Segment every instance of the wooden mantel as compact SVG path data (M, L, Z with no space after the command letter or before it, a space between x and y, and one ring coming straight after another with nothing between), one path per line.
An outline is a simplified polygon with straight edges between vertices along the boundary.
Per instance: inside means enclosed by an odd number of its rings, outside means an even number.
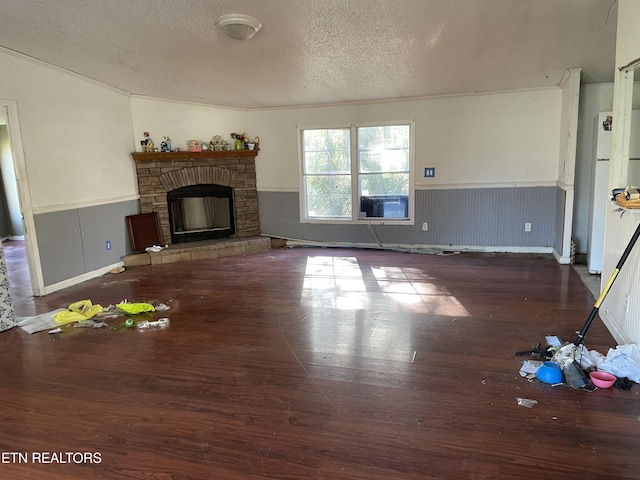
M173 152L134 152L130 154L135 162L150 162L167 161L184 160L207 159L229 158L250 157L255 157L259 154L257 150L229 150L225 151L213 151L191 152L187 151Z

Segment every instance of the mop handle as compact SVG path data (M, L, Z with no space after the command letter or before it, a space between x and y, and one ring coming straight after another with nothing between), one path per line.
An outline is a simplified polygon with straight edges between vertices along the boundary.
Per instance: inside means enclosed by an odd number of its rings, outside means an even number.
M613 271L598 298L596 301L592 310L584 325L578 334L574 345L579 346L583 341L587 331L596 315L601 305L617 277L633 248L640 234L640 222Z

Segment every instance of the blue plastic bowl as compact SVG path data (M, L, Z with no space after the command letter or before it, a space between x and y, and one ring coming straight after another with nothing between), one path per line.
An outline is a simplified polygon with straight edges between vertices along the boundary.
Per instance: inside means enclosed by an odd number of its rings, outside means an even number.
M536 378L541 381L548 384L554 384L563 383L564 379L563 374L561 368L557 364L553 362L547 361L537 370L536 374Z

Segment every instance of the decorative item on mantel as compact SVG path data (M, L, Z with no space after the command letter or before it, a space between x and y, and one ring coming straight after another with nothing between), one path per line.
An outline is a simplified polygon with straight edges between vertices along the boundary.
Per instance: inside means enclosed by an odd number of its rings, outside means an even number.
M215 135L211 140L209 143L210 149L212 151L227 151L230 149L229 144L230 143L225 140L224 141L220 135Z
M201 142L198 140L188 140L187 143L187 150L190 152L201 152L202 150L201 146Z
M154 150L154 148L152 140L151 140L149 132L144 132L143 134L144 138L140 142L142 147L142 151L145 152L150 152L157 151L157 149Z
M230 135L231 137L235 142L235 150L240 150L244 149L244 144L246 140L245 138L245 134L243 133L233 133L233 131Z
M233 140L234 138L235 144L235 149L238 150L259 150L259 145L260 139L256 136L253 142L250 141L247 136L243 133L231 133L230 135Z
M161 149L160 147L161 152L171 152L171 141L169 137L164 135L163 140L161 143Z

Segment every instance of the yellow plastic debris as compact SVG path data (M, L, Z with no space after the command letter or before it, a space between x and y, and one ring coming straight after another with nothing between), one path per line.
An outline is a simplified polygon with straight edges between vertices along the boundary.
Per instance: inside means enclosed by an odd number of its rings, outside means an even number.
M103 311L103 307L99 304L93 305L90 300L81 300L70 305L67 310L62 311L53 315L53 319L59 324L63 325L89 319L93 317L100 312Z
M133 315L146 312L151 312L155 311L154 306L148 303L121 303L116 305L118 309L128 314Z

